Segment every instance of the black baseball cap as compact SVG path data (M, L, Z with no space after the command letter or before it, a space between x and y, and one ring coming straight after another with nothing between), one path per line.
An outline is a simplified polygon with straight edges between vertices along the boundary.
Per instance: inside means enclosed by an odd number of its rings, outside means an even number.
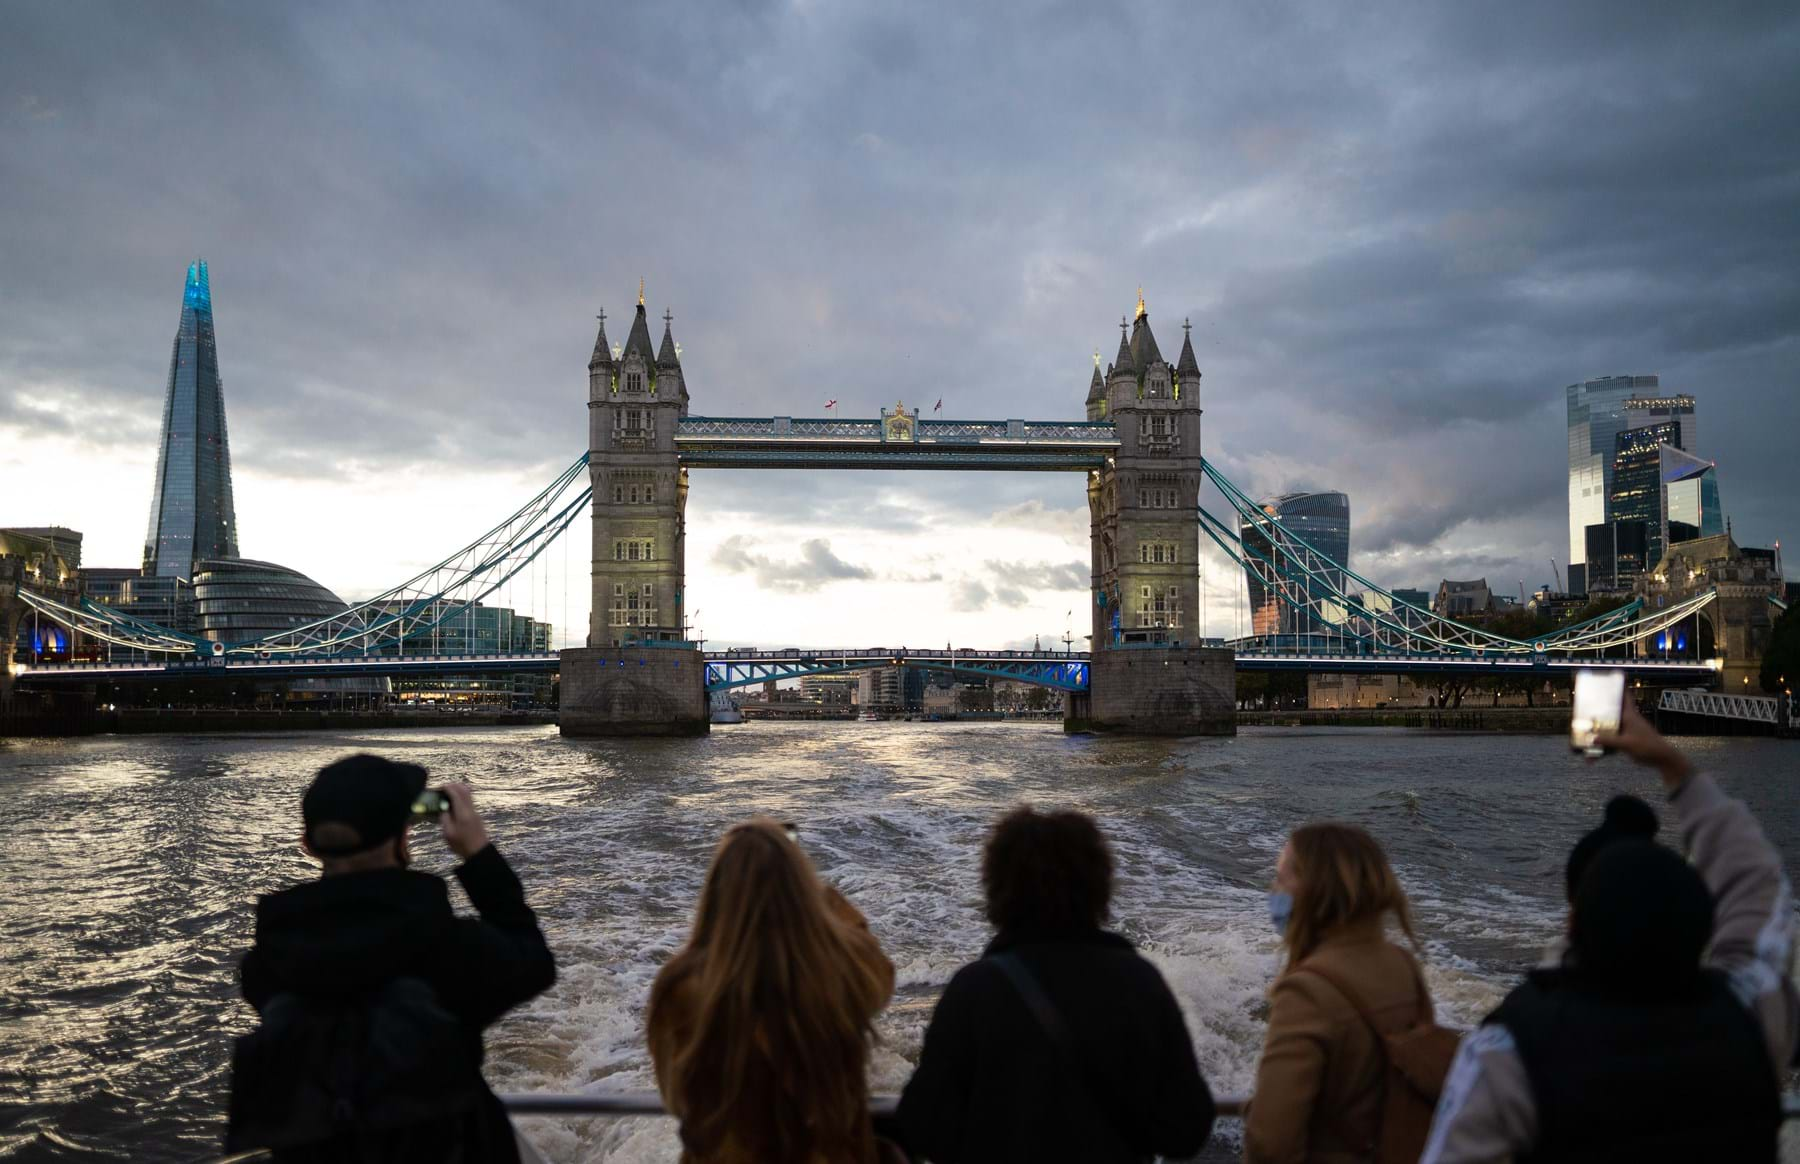
M309 845L322 856L345 856L364 851L401 834L410 821L412 804L425 787L428 771L420 765L391 761L372 754L357 754L330 764L318 772L302 799L303 820ZM358 838L354 844L322 846L312 841L314 828L328 822L344 825L355 831Z

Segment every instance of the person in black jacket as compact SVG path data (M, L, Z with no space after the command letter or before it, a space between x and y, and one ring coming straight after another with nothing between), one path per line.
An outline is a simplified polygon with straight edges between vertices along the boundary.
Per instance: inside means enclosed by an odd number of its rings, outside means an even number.
M1199 1152L1210 1132L1216 1108L1199 1070L1181 1011L1159 972L1121 936L1104 930L1112 890L1113 859L1092 817L1069 810L1043 814L1022 806L998 821L984 851L982 873L988 915L999 931L980 959L960 969L947 985L927 1028L919 1062L901 1097L896 1123L909 1152L940 1164L1005 1161L1080 1161L1089 1164L1146 1160L1153 1155L1184 1157Z
M241 966L243 994L264 1020L258 1031L240 1041L234 1062L228 1150L271 1145L280 1161L382 1160L516 1164L517 1146L506 1114L480 1075L483 1029L512 1007L546 990L555 981L555 964L516 876L490 839L466 784L445 785L449 808L440 816L442 837L463 863L454 870L481 919L456 917L442 877L410 870L407 831L426 781L425 768L358 754L321 769L303 798L304 849L324 865L321 879L265 896L257 904L255 942Z

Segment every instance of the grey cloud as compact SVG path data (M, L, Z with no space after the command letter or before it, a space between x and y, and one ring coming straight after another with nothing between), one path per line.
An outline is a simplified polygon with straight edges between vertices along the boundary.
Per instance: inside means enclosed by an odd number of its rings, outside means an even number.
M754 540L742 535L735 535L725 540L714 553L712 563L729 572L752 574L758 586L767 589L799 593L813 592L834 581L873 578L874 571L848 562L834 555L827 539L810 539L801 544L799 559L782 560L751 552Z
M991 591L982 581L964 576L951 585L949 603L952 610L963 612L976 612L987 608L993 596Z
M990 574L997 582L1014 588L1064 590L1086 590L1091 582L1090 567L1079 562L1056 564L1045 562L1028 563L988 560L985 564Z
M0 390L56 384L93 443L131 444L156 427L184 264L198 253L211 260L234 458L242 470L305 477L432 466L561 465L580 452L593 311L624 315L642 274L654 309L672 305L696 415L808 415L834 395L848 417L903 399L975 418L1080 416L1093 349L1113 350L1112 324L1142 282L1165 355L1188 317L1203 370L1207 454L1248 488L1277 484L1263 453L1315 468L1369 517L1353 544L1425 567L1433 549L1506 509L1535 518L1492 549L1516 574L1565 539L1559 401L1564 384L1605 372L1653 372L1699 398L1701 452L1718 459L1725 503L1743 542L1794 536L1786 436L1800 427L1800 233L1791 210L1800 196L1800 14L1790 5L1579 4L1287 6L1063 5L1029 23L1000 8L929 3L894 11L815 5L501 9L454 0L421 14L359 6L20 7L0 44L0 252L21 276L0 284ZM1035 503L1081 514L1078 478L804 475L695 475L695 502L778 522L922 531ZM1095 43L1144 46L1135 84L1044 87L1043 78L1092 75ZM0 440L43 419L0 410ZM1196 70L1193 43L1234 46Z

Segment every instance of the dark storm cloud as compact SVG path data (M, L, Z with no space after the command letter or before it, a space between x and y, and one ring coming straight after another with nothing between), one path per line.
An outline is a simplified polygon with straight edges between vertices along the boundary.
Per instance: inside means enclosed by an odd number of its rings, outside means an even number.
M873 570L844 561L833 552L827 539L811 539L801 544L798 559L779 559L751 551L753 539L740 535L727 538L714 553L711 563L727 572L750 574L761 588L798 593L813 592L832 582L846 580L866 580L874 577Z
M1141 282L1166 356L1190 317L1204 378L1207 454L1256 494L1302 485L1351 493L1357 552L1404 585L1460 560L1534 563L1566 549L1561 388L1588 375L1647 371L1699 399L1700 452L1716 460L1740 541L1794 536L1789 466L1800 362L1800 21L1791 5L1222 6L745 4L732 7L76 5L22 6L0 41L0 389L2 440L56 403L98 442L140 443L157 422L183 267L196 254L211 259L224 378L239 469L291 475L566 463L585 444L585 366L598 307L620 340L640 274L656 314L671 304L696 414L817 414L828 397L853 416L902 400L976 418L1078 416L1094 349L1114 350L1113 324ZM1075 481L1018 476L982 488L925 476L760 479L736 510L903 529L1032 502L1080 507Z

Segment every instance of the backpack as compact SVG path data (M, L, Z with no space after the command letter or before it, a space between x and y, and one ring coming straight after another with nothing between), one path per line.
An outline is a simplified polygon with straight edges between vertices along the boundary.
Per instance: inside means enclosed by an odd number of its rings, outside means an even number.
M1461 1033L1436 1025L1432 1002L1416 963L1409 958L1418 998L1422 1005L1412 1022L1402 1029L1385 1031L1376 1026L1360 996L1335 974L1316 966L1303 965L1295 969L1319 976L1340 993L1370 1028L1385 1059L1384 1095L1374 1143L1368 1146L1377 1164L1417 1164L1423 1152L1443 1086L1461 1039Z
M225 1150L229 1153L264 1147L276 1150L278 1159L388 1160L464 1158L457 1146L485 1091L464 1027L440 1005L434 990L421 979L401 977L360 998L328 999L283 992L264 1005L260 1027L235 1041Z

